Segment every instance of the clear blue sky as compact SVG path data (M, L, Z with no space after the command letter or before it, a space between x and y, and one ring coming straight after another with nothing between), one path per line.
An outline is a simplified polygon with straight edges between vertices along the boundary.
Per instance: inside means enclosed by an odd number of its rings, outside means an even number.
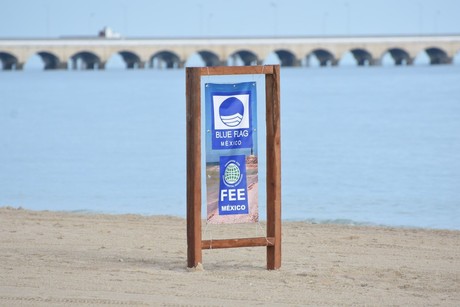
M374 35L397 34L447 34L460 33L460 0L305 0L192 0L188 1L120 0L1 0L0 37L55 37L69 35L94 35L106 25L126 37L182 37L221 36L301 36L324 35Z

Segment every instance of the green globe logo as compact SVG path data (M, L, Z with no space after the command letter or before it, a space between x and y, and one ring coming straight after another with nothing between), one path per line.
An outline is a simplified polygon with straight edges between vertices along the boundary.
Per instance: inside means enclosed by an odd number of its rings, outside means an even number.
M237 183L240 178L241 174L239 167L234 163L232 162L227 165L227 166L224 173L224 178L225 182L231 185Z

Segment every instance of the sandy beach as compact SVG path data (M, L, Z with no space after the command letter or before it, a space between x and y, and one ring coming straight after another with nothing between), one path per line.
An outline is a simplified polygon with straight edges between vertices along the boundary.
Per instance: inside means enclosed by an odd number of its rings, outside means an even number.
M311 224L299 222L287 222L283 224L283 248L282 269L275 271L265 271L265 247L251 248L208 250L203 252L203 270L187 270L186 265L186 222L182 218L159 216L75 214L56 212L38 212L9 208L0 208L0 306L256 306L325 306L334 305L407 306L460 306L460 231L455 231ZM240 225L231 229L231 237L253 236L254 225ZM216 237L229 235L229 228L215 226L204 234Z

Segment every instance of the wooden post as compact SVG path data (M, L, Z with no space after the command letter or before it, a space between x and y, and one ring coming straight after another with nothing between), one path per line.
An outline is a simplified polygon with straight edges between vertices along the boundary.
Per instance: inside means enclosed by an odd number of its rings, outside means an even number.
M267 74L265 78L266 94L266 136L267 174L266 178L267 190L267 237L274 237L275 241L273 246L267 246L267 269L271 270L280 268L281 264L281 152L280 143L281 139L280 132L280 88L279 84L280 80L279 76L280 70L279 66L275 66L272 74Z
M186 118L187 168L187 243L188 267L195 267L202 262L201 236L201 77L199 69L187 68L186 73Z
M267 250L267 270L279 269L281 265L281 152L280 143L281 139L280 132L280 65L267 65L263 66L206 67L186 68L186 113L187 157L187 257L188 267L195 267L202 262L202 249L266 246ZM202 241L201 226L201 75L235 75L238 74L265 74L266 105L267 181L267 232L266 237L237 239L213 240Z

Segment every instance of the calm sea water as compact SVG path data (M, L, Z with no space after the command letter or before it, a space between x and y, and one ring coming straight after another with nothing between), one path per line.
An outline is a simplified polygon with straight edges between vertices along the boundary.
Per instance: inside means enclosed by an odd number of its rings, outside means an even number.
M397 226L460 229L460 66L434 66L358 68L354 67L281 69L282 110L282 187L283 219L343 223L358 223ZM185 72L181 70L164 71L152 70L138 71L108 70L95 72L67 71L42 71L0 72L0 205L35 209L121 213L185 215ZM256 83L264 80L255 76Z

